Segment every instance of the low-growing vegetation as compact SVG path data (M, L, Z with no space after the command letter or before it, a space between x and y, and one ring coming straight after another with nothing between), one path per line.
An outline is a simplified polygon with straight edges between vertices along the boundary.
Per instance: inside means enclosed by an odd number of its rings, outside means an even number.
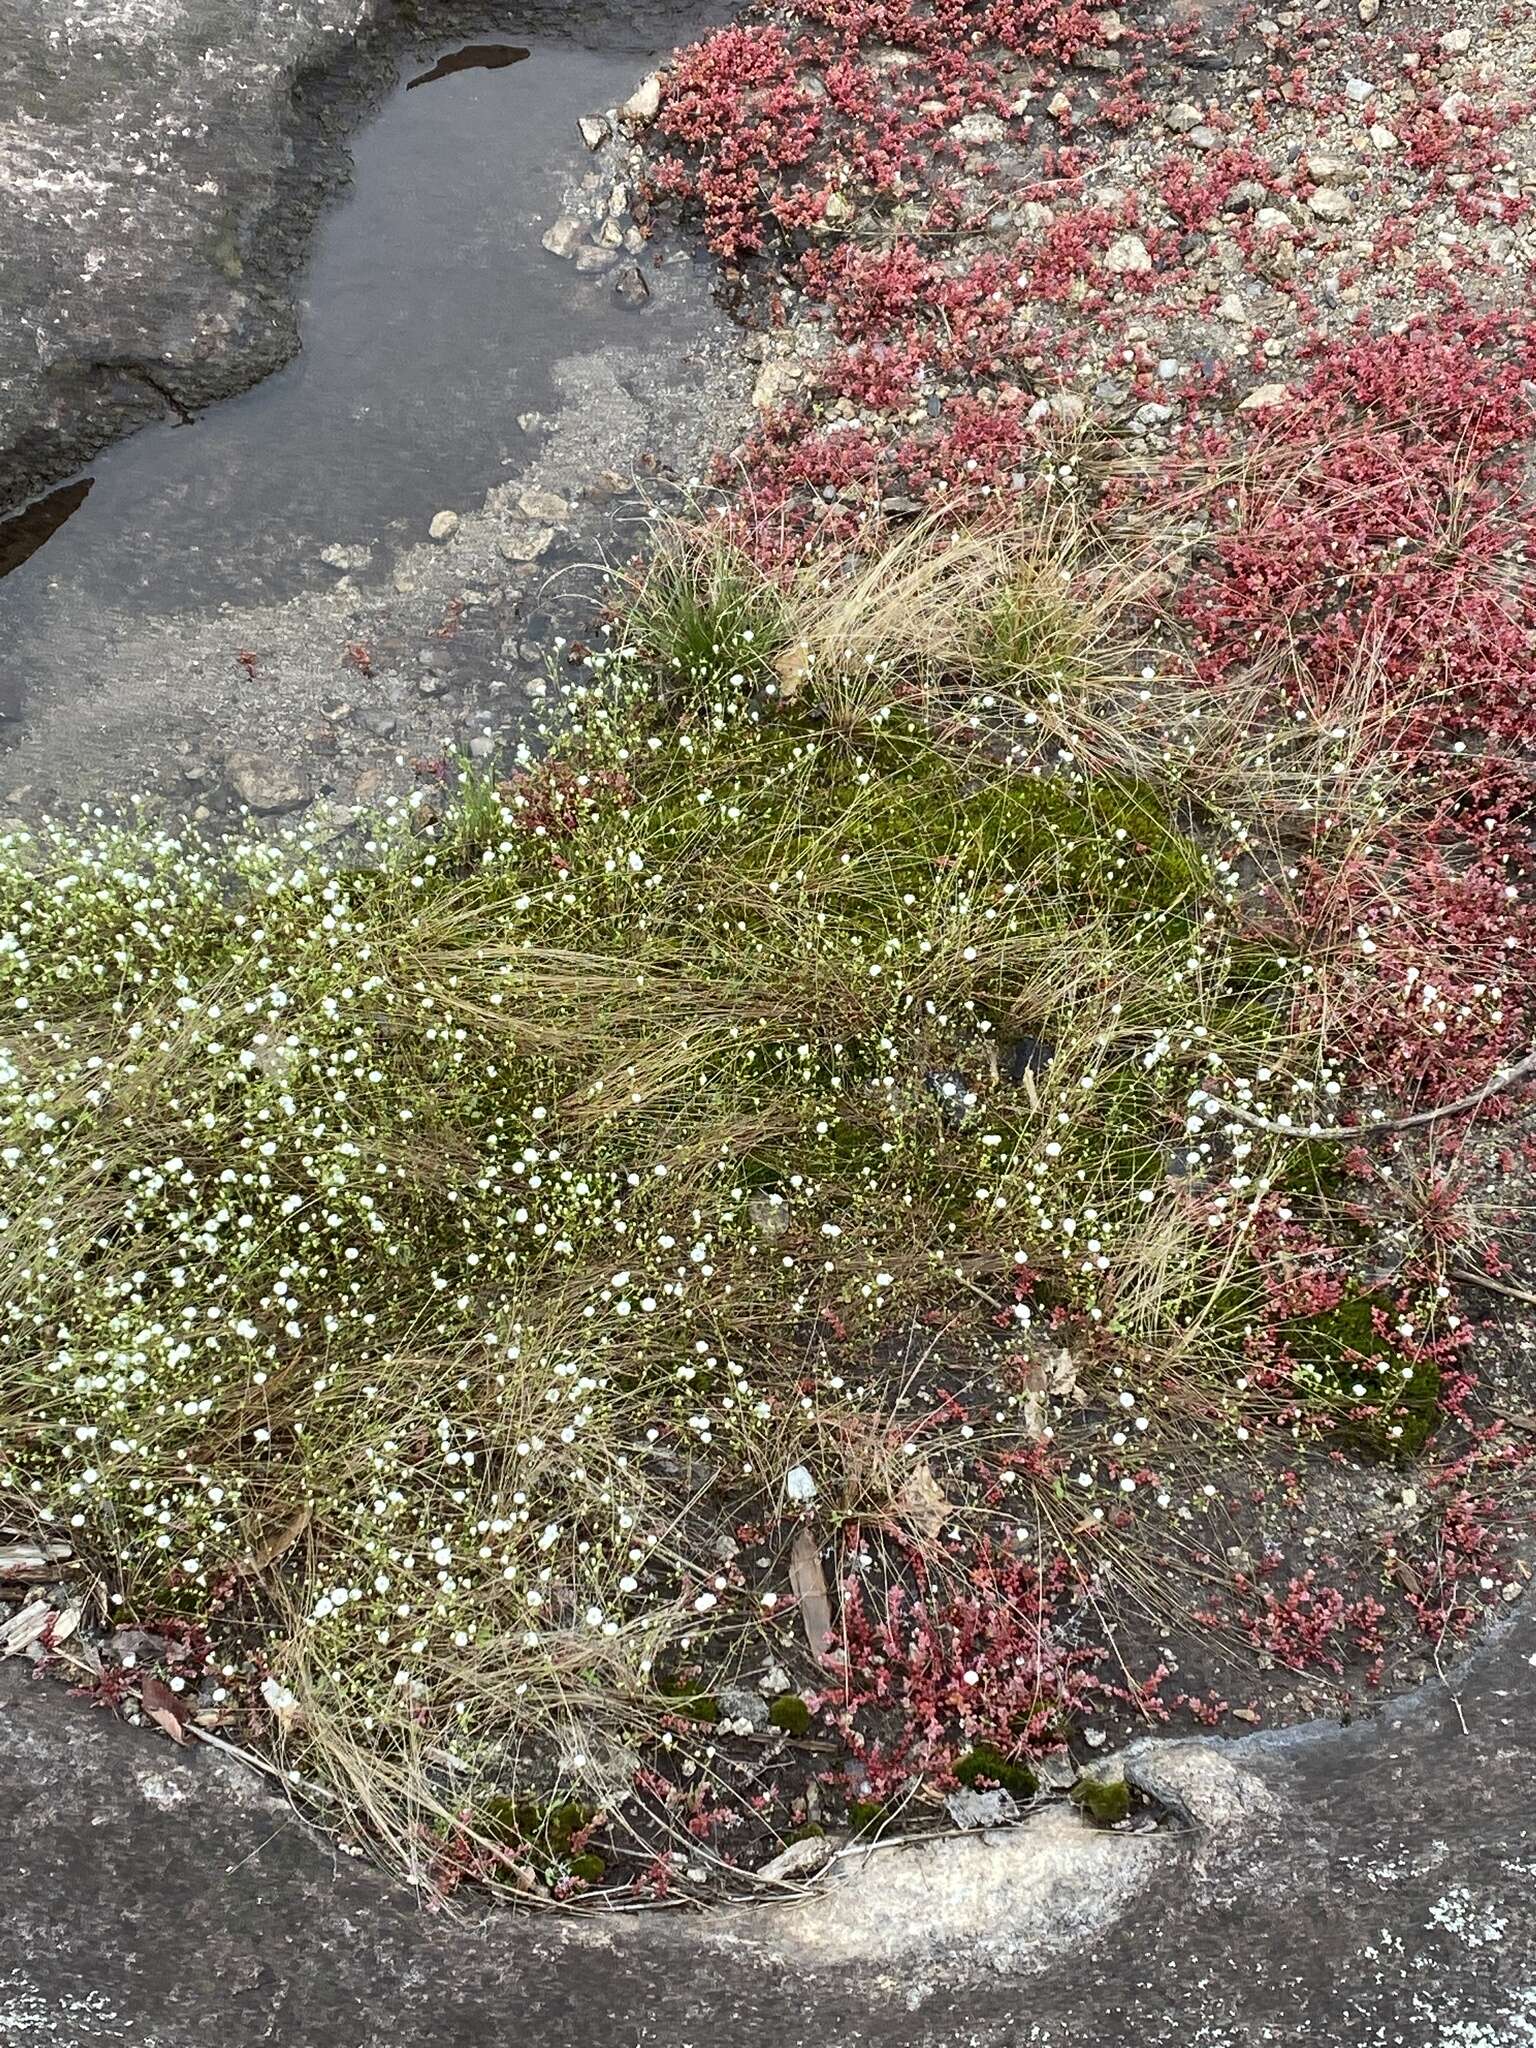
M775 580L723 541L665 545L514 766L397 808L355 839L224 842L101 818L9 838L0 863L4 1307L0 1503L17 1527L68 1541L89 1575L88 1624L158 1630L181 1647L160 1712L267 1752L335 1823L443 1889L469 1878L525 1896L697 1894L808 1832L914 1823L959 1784L1034 1791L1041 1757L1210 1703L1247 1652L1291 1674L1382 1658L1399 1616L1490 1569L1505 1523L1474 1486L1473 1434L1436 1239L1402 1229L1391 1278L1374 1271L1380 1218L1370 1158L1306 1131L1361 1116L1366 1083L1329 1039L1331 959L1309 957L1283 918L1301 847L1310 875L1354 861L1385 800L1342 727L1258 731L1129 634L1126 579L1053 527L914 537L878 557ZM1366 1462L1399 1489L1437 1430L1458 1539L1396 1510L1344 1538L1363 1583L1342 1591L1309 1534L1314 1475ZM1195 1610L1212 1674L1179 1673Z

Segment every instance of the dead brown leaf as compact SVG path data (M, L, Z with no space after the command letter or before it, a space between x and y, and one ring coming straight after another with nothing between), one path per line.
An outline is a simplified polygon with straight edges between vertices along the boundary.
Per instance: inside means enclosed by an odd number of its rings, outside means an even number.
M1072 1401L1081 1406L1084 1400L1071 1354L1063 1347L1044 1347L1028 1356L1019 1374L1019 1383L1023 1392L1022 1421L1025 1434L1036 1441L1044 1436L1052 1420L1051 1408L1054 1401Z
M286 1523L256 1545L242 1568L248 1576L257 1576L279 1560L298 1542L309 1526L311 1511L309 1504L304 1502Z
M818 1546L810 1531L802 1527L797 1530L791 1545L789 1565L791 1588L799 1605L805 1633L812 1652L819 1658L824 1654L826 1640L831 1628L831 1604Z
M782 701L792 702L802 694L810 673L811 663L810 649L802 640L779 656L775 664L778 693Z
M1424 1589L1422 1577L1408 1561L1401 1557L1393 1557L1387 1568L1387 1574L1408 1593L1415 1597L1421 1596Z
M927 1459L918 1459L907 1470L897 1501L902 1517L921 1535L931 1540L939 1534L950 1507L947 1497L938 1482Z
M185 1719L186 1706L182 1700L164 1681L150 1674L141 1681L140 1696L143 1712L179 1745L186 1745Z

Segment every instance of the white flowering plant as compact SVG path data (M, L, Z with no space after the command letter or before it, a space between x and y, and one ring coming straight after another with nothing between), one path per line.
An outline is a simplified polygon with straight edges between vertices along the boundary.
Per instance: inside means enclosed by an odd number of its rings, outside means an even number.
M0 1489L9 1516L67 1538L90 1567L101 1618L193 1622L211 1645L197 1712L260 1743L341 1824L438 1880L451 1867L526 1894L596 1887L653 1862L658 1821L685 1838L703 1786L774 1834L788 1824L711 1732L721 1687L798 1654L808 1698L836 1692L783 1571L790 1532L882 1526L917 1550L995 1533L961 1469L984 1442L1007 1481L1006 1530L1057 1541L1082 1515L1191 1514L1188 1449L1260 1400L1242 1369L1248 1237L1297 1159L1296 1142L1227 1120L1202 1088L1326 1071L1287 1007L1298 964L1243 937L1238 872L1192 824L1201 750L1139 683L1120 729L1163 737L1104 766L1070 720L1106 667L1077 597L1003 562L997 624L919 661L849 602L785 592L718 547L665 552L601 654L588 658L506 774L391 808L354 844L305 828L227 843L129 818L12 834L0 852L0 1247L6 1282ZM938 1353L948 1376L942 1413L912 1389ZM1293 1385L1267 1403L1302 1428Z

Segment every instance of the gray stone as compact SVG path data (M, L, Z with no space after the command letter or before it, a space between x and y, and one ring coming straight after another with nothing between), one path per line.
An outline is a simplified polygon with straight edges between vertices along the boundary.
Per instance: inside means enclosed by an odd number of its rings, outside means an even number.
M1359 174L1356 162L1348 157L1323 152L1307 153L1303 158L1301 166L1308 178L1317 186L1344 186L1354 181Z
M549 253L563 259L572 258L586 243L590 224L585 217L571 213L562 213L541 238L541 246Z
M1113 274L1129 274L1150 272L1153 266L1151 256L1144 241L1137 235L1128 233L1112 240L1105 251L1103 259L1104 268Z
M226 777L239 803L258 815L279 814L300 808L308 802L311 794L307 780L291 761L279 755L259 752L241 752L229 755L225 764Z
M520 492L517 508L529 519L552 525L562 524L569 519L571 511L570 503L566 498L548 489L529 487Z
M1164 125L1175 133L1188 134L1202 124L1203 116L1202 109L1190 102L1184 101L1175 104L1164 117Z
M633 127L643 127L654 121L660 109L661 99L661 82L659 74L652 73L645 78L635 92L624 104L622 111L625 120Z
M638 265L624 267L615 281L613 288L614 296L623 304L632 308L643 306L651 298L650 289L645 277Z
M432 540L439 542L445 542L453 537L460 528L460 515L452 510L442 510L433 516L429 526L429 533Z
M946 1795L945 1806L955 1826L965 1829L982 1829L1006 1825L1020 1818L1020 1809L1012 1794L1003 1787L987 1790L964 1788Z
M717 1702L722 1722L737 1724L737 1732L760 1732L769 1726L768 1704L758 1691L740 1687L725 1687L717 1693Z
M505 561L516 563L528 563L543 557L555 540L554 530L549 527L525 527L517 528L497 539L497 551Z
M616 259L617 250L588 243L576 250L573 260L575 269L582 274L592 274L604 272L612 267Z
M319 556L322 563L340 572L349 573L366 570L372 562L372 548L366 544L360 543L349 544L334 543L322 549Z
M1241 400L1238 409L1247 412L1261 411L1285 403L1291 394L1289 385L1278 382L1272 382L1257 386Z
M784 1489L787 1500L794 1506L804 1506L815 1499L817 1490L814 1478L808 1467L803 1464L796 1464L786 1472Z
M582 139L588 149L593 151L597 150L612 132L607 120L599 116L583 116L578 121L577 126Z
M290 357L299 343L291 285L317 211L346 167L339 150L309 156L307 176L296 179L293 80L375 21L376 0L116 0L110 5L75 6L67 0L8 0L0 13L0 243L6 273L0 297L0 510L78 467L108 441L149 421L180 416L258 381Z
M756 1874L759 1880L769 1883L788 1883L805 1880L819 1873L828 1863L835 1852L835 1844L824 1837L810 1836L790 1844L776 1856L760 1867Z
M981 112L968 114L950 126L948 133L953 140L969 146L979 146L1001 142L1007 136L1007 127L1001 117L995 114Z
M1349 220L1353 216L1354 208L1346 194L1331 187L1324 186L1310 194L1307 201L1308 210L1320 220L1329 224L1338 224Z

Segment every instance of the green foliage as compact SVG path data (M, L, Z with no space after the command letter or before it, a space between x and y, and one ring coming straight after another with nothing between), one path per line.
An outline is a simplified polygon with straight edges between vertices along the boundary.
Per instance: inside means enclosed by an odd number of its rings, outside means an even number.
M1022 1801L1033 1797L1038 1788L1038 1776L1026 1761L1007 1758L995 1746L983 1743L974 1746L954 1764L954 1777L965 1787L994 1786L1006 1790Z
M1337 1437L1364 1455L1401 1460L1418 1455L1439 1415L1440 1371L1432 1358L1408 1359L1377 1327L1378 1319L1390 1319L1394 1311L1388 1297L1369 1293L1349 1296L1332 1309L1284 1325L1283 1335L1295 1369L1295 1380L1314 1404L1333 1415Z
M1131 1790L1123 1778L1080 1777L1071 1788L1068 1798L1094 1823L1101 1826L1111 1826L1126 1819L1131 1811Z
M864 1799L856 1799L849 1802L847 1811L848 1823L855 1837L872 1837L880 1834L893 1816L890 1802Z
M1197 1078L1281 1042L1266 1005L1230 1020L1234 937L1229 884L1178 823L1177 791L1051 759L1006 760L988 704L929 703L899 671L866 663L831 717L826 672L786 698L766 688L793 633L792 599L722 552L663 555L615 652L594 658L505 782L470 776L440 807L401 806L341 857L316 832L224 845L143 825L63 827L0 848L0 1153L4 1160L0 1498L31 1519L64 1525L114 1610L179 1611L215 1621L230 1583L249 1589L251 1614L221 1647L250 1693L271 1672L295 1699L286 1746L303 1769L350 1788L371 1771L400 1836L467 1803L558 1856L551 1819L495 1788L550 1789L575 1738L632 1747L656 1730L658 1705L708 1723L719 1707L703 1686L670 1696L657 1677L710 1610L718 1565L691 1487L695 1458L750 1493L805 1426L806 1333L837 1327L851 1357L873 1358L964 1294L991 1357L1000 1320L1026 1342L1031 1311L1011 1283L1144 1343L1175 1336L1210 1299L1214 1236L1165 1165ZM1230 1214L1285 1147L1202 1152L1211 1215ZM863 1420L854 1373L818 1389L816 1428ZM978 1748L967 1766L1014 1789L1033 1775ZM805 1734L810 1710L790 1696L769 1710L774 1726ZM1050 1048L1021 1082L1007 1064L1022 1035ZM451 1795L431 1758L455 1757ZM959 1076L960 1113L935 1082Z
M793 1737L803 1737L809 1732L812 1720L811 1713L804 1700L797 1695L785 1694L774 1699L769 1708L770 1725Z

